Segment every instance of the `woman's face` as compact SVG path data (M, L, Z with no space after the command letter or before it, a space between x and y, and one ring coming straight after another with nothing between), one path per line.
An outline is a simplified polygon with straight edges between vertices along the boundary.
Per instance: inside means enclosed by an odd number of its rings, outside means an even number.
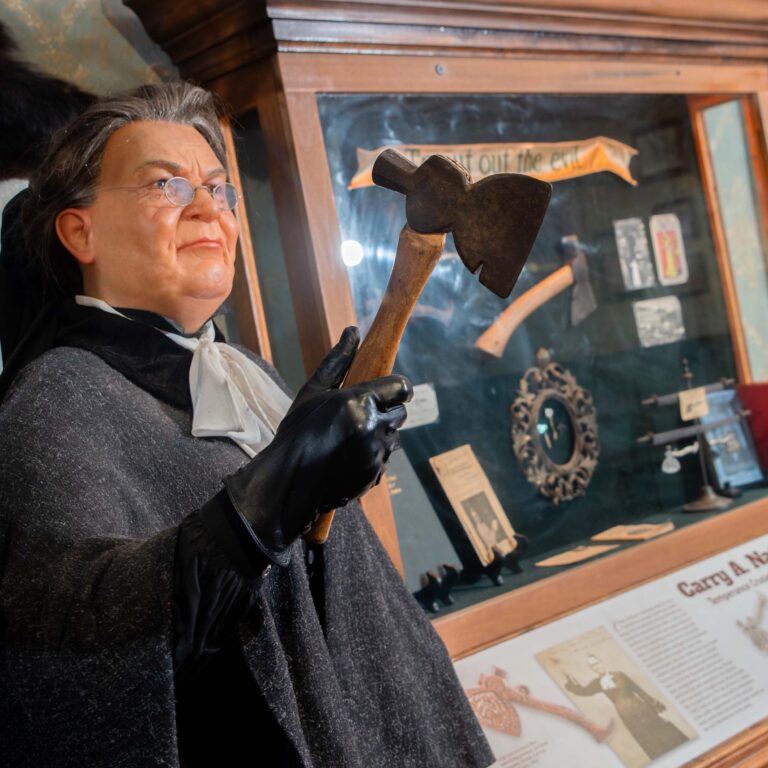
M182 124L158 122L138 122L115 131L106 145L96 199L92 205L83 210L87 237L85 258L80 258L86 292L114 306L147 309L174 319L188 331L197 330L215 311L231 292L238 227L233 212L220 210L207 190L197 189L193 202L185 207L173 206L161 190L163 181L179 175L194 184L213 186L226 181L226 174L210 146L194 128Z

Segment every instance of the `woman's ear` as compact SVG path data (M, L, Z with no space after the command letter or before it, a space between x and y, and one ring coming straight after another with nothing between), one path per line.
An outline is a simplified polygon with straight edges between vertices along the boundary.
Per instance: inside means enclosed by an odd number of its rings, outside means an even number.
M93 235L91 223L90 212L86 209L69 208L59 213L56 219L56 232L61 242L77 261L83 264L91 264L95 259L95 251L93 247Z

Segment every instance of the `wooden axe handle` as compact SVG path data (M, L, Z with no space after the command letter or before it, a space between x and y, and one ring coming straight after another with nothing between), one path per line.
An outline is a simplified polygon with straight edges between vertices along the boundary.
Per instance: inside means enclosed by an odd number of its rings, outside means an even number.
M419 234L406 225L401 232L392 272L378 311L364 341L358 351L345 381L345 385L351 385L388 375L392 372L401 338L408 320L419 297L443 251L445 234ZM334 513L330 511L320 517L306 537L309 542L321 544L327 540Z
M502 356L510 337L519 325L531 314L549 300L563 291L574 283L573 271L570 265L565 265L554 272L514 300L476 341L474 346L498 358Z

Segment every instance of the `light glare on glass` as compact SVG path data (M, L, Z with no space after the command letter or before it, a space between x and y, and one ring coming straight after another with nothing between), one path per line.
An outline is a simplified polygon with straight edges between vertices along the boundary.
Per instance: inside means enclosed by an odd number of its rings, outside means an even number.
M362 245L356 240L345 240L341 245L341 253L344 264L349 267L358 266L361 262L364 255L364 250Z

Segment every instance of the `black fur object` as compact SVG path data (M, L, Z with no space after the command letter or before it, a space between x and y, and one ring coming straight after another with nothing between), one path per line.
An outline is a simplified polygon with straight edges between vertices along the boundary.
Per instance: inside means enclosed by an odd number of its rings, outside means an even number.
M38 71L16 58L16 46L6 26L0 23L0 180L15 178L27 178L42 160L49 138L56 130L70 122L95 100L95 95L84 91L72 84Z

